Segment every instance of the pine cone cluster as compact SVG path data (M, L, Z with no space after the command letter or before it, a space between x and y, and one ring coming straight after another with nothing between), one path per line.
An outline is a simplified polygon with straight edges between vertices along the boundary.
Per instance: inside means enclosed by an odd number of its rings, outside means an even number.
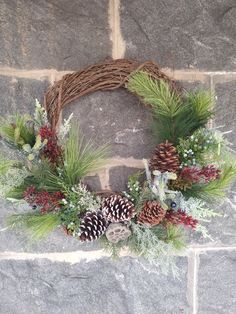
M156 225L160 223L164 218L166 213L166 210L162 208L159 202L155 201L147 201L144 205L144 206L138 217L138 222L144 224Z
M162 172L167 172L165 171L177 173L179 169L180 163L179 155L176 149L172 144L167 141L165 142L167 143L162 143L157 146L154 154L150 161L150 167L151 171L158 170Z
M120 222L129 220L134 217L135 211L135 209L133 203L126 198L119 195L111 195L111 196L104 199L101 210L102 210L103 216L110 222Z
M126 198L119 195L111 195L111 196L104 198L101 208L98 212L92 212L90 211L86 213L82 220L80 228L80 241L92 241L97 239L103 235L107 230L108 226L114 223L129 221L130 219L134 217L135 213L135 209L133 203Z
M95 240L104 234L107 228L107 222L105 218L103 216L101 211L97 211L99 212L87 212L84 217L81 223L80 229L81 231L80 236L80 240L83 241L91 241Z

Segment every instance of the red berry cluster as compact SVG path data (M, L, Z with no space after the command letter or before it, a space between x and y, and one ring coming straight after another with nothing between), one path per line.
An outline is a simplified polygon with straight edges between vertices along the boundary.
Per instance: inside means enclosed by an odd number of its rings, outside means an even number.
M185 167L181 170L180 175L180 177L184 180L188 182L195 183L207 183L214 180L218 179L220 175L220 169L219 169L214 165L207 165L202 168L194 167Z
M191 216L186 214L186 212L180 209L179 209L176 211L172 210L168 210L165 217L165 220L170 223L175 225L179 225L182 224L188 227L195 229L197 224L198 224L198 221Z
M46 191L37 191L35 187L31 186L26 189L26 190L23 195L25 201L31 206L36 208L39 207L41 213L45 213L60 208L60 201L63 199L64 195L60 192L49 193Z
M48 159L51 163L56 164L59 162L62 156L62 147L58 145L58 139L55 131L54 131L47 125L44 126L39 129L39 134L43 140L47 139L47 143L43 149L42 152L42 156Z

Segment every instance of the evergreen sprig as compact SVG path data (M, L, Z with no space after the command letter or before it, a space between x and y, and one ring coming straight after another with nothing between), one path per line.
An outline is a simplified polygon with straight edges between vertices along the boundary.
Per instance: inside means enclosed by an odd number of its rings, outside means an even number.
M225 164L221 169L221 173L219 179L217 179L206 184L193 184L191 189L184 191L184 195L193 197L200 198L208 202L216 202L224 198L226 193L235 179L236 175L236 163L231 163L233 164Z
M60 218L58 213L49 213L45 214L37 213L27 213L23 214L16 214L9 217L8 218L7 222L8 224L11 228L22 227L25 229L31 241L37 241L43 238L53 231L56 228L60 225Z
M129 80L126 86L132 92L136 93L142 99L145 104L150 104L153 116L153 131L159 142L162 141L168 140L176 145L180 139L190 135L196 130L202 127L204 127L213 114L213 102L214 98L212 94L208 92L200 91L194 94L192 93L188 93L182 98L176 91L172 90L168 83L163 80L156 81L144 72L136 72Z
M84 138L81 134L79 129L73 125L72 126L69 132L69 138L65 144L64 151L64 164L62 168L62 173L65 183L71 186L78 184L82 178L91 172L96 170L105 164L105 158L107 154L107 146L102 146L98 148L94 148L94 145L90 139L86 144Z

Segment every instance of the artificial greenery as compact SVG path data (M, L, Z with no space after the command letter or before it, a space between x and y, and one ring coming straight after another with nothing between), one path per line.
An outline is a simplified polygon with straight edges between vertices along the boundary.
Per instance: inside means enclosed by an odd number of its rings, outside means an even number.
M211 129L199 128L201 129L196 130L192 135L184 139L180 139L179 144L177 148L179 154L182 162L181 166L194 166L198 165L202 166L209 163L211 161L216 161L220 152L220 148L224 143L223 138L220 138L215 130Z
M154 120L153 125L153 131L159 142L164 141L167 139L174 144L178 144L179 140L180 139L190 135L196 130L205 126L213 114L213 103L214 98L212 94L208 92L200 91L196 93L187 93L183 96L175 90L172 90L168 83L162 80L158 81L153 79L146 72L136 72L129 80L126 86L130 91L135 93L144 100L143 102L150 105Z
M231 163L233 164L227 164L222 167L220 177L216 180L210 182L206 184L193 184L192 187L184 192L185 195L188 196L200 198L208 202L219 202L219 200L223 201L226 194L233 182L234 182L236 174L236 163Z
M17 115L9 117L10 118L6 121L5 119L1 119L0 124L0 133L11 145L15 146L20 149L25 145L28 144L32 147L35 145L36 139L34 132L32 121L31 117L27 115L22 115L22 116L17 114Z
M107 153L106 144L96 149L92 141L85 141L79 128L71 122L72 115L56 131L49 123L46 110L36 101L35 116L17 115L0 123L0 134L2 139L20 154L16 161L0 158L0 195L12 201L26 202L32 209L29 213L17 214L9 217L8 224L12 227L20 226L25 228L31 240L35 241L44 237L59 226L68 234L82 241L92 241L99 238L104 248L115 257L123 254L122 249L129 253L143 257L161 266L164 273L171 269L175 273L174 255L182 252L186 246L185 230L189 228L200 233L204 237L211 238L204 223L209 222L212 217L220 216L208 205L224 197L236 175L236 164L233 156L230 152L228 143L221 132L215 129L210 130L206 127L213 114L214 95L209 92L199 91L195 93L184 92L173 87L163 80L157 80L144 72L137 72L128 79L126 87L137 95L150 107L153 119L153 129L156 140L161 143L156 148L150 161L144 160L145 174L141 171L128 179L127 190L120 193L97 193L101 196L88 190L84 178L105 164Z
M64 162L63 166L61 170L61 174L65 183L71 186L75 185L79 183L81 179L89 173L94 171L101 167L105 162L105 158L107 154L107 146L102 146L96 149L94 147L92 141L85 142L84 138L81 134L79 128L72 126L69 132L69 137L65 144L64 151Z
M25 228L26 231L29 236L29 239L33 241L37 241L43 238L53 231L56 228L60 225L60 217L58 213L49 213L42 215L43 214L36 212L38 213L32 213L16 214L8 217L8 225L12 227L12 228L17 227L21 227Z

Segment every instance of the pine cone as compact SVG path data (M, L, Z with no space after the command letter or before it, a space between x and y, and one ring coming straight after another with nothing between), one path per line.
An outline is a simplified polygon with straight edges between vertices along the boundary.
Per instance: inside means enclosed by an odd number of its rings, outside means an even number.
M170 189L175 190L181 190L186 191L187 189L191 189L192 185L192 182L187 181L180 177L179 177L175 180L170 180L169 185L168 185Z
M160 203L159 203L156 201L147 201L144 205L144 206L138 217L138 222L141 223L145 224L156 225L160 223L164 218L166 213L166 210L161 207Z
M166 143L159 144L156 148L153 156L150 161L150 167L152 171L157 170L164 172L168 171L169 172L174 172L174 173L178 172L180 164L179 157L178 153L176 149L172 144L167 141L166 142Z
M95 240L104 234L107 228L107 222L105 218L103 216L101 211L97 211L99 212L87 212L84 217L81 223L80 229L81 231L80 236L80 240L83 241L91 241Z
M129 220L134 217L135 213L135 211L134 204L126 198L119 195L111 195L111 196L104 199L103 202L102 207L101 209L104 216L108 221L113 222L120 222Z

